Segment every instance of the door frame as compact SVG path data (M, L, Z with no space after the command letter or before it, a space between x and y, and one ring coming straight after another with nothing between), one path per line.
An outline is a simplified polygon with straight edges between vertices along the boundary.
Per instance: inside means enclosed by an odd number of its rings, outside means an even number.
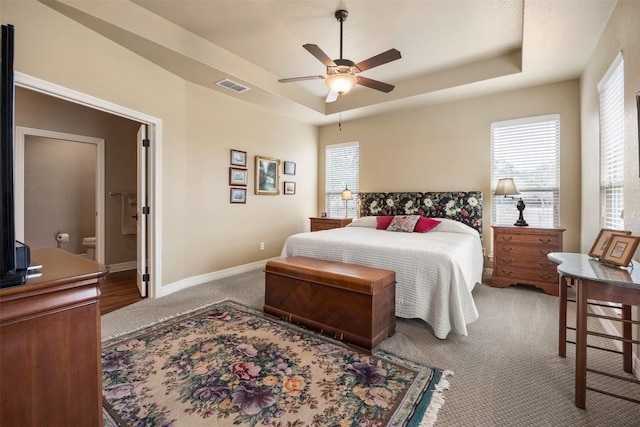
M96 171L95 194L95 229L94 234L96 238L95 261L105 263L105 182L105 140L101 138L57 132L48 130L16 126L14 150L14 171L16 234L16 239L24 242L25 208L24 188L25 166L25 145L27 136L33 136L82 143L96 144Z
M16 86L21 87L78 104L143 123L148 125L148 133L147 138L151 141L148 150L148 160L147 181L148 187L147 200L150 211L148 218L148 228L149 232L147 236L148 264L150 279L148 285L148 297L155 298L162 296L162 208L162 164L163 120L156 117L95 97L16 71L14 75Z

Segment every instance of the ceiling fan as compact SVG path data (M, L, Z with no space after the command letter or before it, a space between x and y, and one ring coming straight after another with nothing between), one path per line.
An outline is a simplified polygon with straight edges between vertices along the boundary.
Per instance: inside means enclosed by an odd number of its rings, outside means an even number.
M343 51L343 24L349 13L345 10L338 10L334 13L336 18L340 23L340 58L333 60L327 55L315 44L303 44L304 48L326 66L326 75L319 75L279 79L278 82L283 83L317 79L323 79L330 89L326 102L334 102L340 96L345 94L350 91L355 84L364 86L387 93L394 89L393 85L364 77L356 74L361 72L387 63L401 58L401 53L396 49L391 49L360 62L356 64L352 61L342 57Z

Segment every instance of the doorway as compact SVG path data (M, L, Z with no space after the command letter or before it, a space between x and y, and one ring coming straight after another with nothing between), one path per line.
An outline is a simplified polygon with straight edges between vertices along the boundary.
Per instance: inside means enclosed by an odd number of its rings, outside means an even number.
M162 273L161 268L161 212L159 208L161 204L161 172L160 161L162 141L162 120L109 102L20 73L16 71L15 76L16 86L27 89L117 116L126 118L146 125L148 132L146 137L148 146L146 155L148 163L146 177L146 187L137 189L139 200L144 200L147 218L147 237L144 244L148 254L141 260L137 260L137 263L143 263L143 268L138 270L146 272L148 296L153 298L161 296ZM16 177L16 187L20 178Z
M105 210L104 206L105 170L104 166L105 148L105 139L17 126L15 140L16 190L15 206L16 214L16 238L32 246L39 247L58 247L76 254L86 253L82 244L84 238L95 237L95 254L92 258L101 263L105 264ZM30 198L25 198L25 194L31 194ZM64 238L57 238L60 233Z

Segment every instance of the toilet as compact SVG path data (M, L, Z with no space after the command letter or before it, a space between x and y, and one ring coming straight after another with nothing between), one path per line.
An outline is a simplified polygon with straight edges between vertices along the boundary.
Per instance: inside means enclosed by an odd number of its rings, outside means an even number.
M82 241L82 245L85 247L86 251L86 256L88 259L95 260L95 253L96 237L85 237Z

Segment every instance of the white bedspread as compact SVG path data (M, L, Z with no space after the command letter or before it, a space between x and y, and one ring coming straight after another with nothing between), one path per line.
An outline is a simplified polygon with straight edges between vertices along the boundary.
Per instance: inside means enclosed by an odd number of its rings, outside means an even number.
M287 238L280 257L301 256L364 265L396 271L396 316L404 318L419 318L431 325L437 338L445 339L451 331L467 336L467 325L479 317L471 292L476 283L481 282L483 265L482 246L476 231L462 224L469 232L438 231L439 228L458 229L445 223L426 233L413 233L393 232L367 227L350 227L296 234Z

